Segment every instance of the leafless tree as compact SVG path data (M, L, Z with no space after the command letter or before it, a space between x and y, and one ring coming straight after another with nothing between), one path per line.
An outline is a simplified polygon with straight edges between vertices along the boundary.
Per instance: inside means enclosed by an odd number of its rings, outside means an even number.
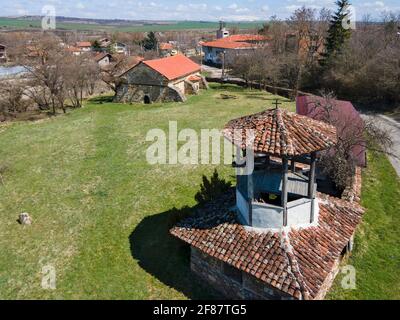
M324 169L325 173L329 175L339 189L344 190L348 185L350 177L353 177L359 156L367 150L382 152L390 155L392 144L389 132L379 127L372 120L362 120L357 112L342 114L336 105L336 98L332 92L322 92L321 95L323 97L312 102L312 106L309 110L309 116L330 124L336 128L338 140L335 145L321 155L321 162Z
M64 76L65 80L65 86L67 95L73 106L73 107L77 108L81 107L85 93L90 94L94 92L96 81L98 77L99 73L99 69L97 64L89 57L83 56L69 56L66 61L68 64L68 68L66 68Z
M101 78L103 82L107 85L109 89L115 93L117 92L118 85L120 84L120 75L126 70L130 67L131 67L129 61L124 57L115 57L113 61L107 66L103 67L101 71Z

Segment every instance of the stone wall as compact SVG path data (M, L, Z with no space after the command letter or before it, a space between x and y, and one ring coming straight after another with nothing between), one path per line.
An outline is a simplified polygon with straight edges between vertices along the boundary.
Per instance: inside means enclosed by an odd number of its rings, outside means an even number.
M223 294L226 298L235 300L239 299L258 300L273 300L292 299L294 298L278 290L271 287L248 274L237 269L234 271L237 273L239 280L226 275L225 268L229 267L223 262L211 257L192 247L191 248L191 268L193 272L206 281L214 288Z
M361 199L362 178L362 168L357 166L355 174L352 178L352 180L348 187L345 189L342 195L342 199L347 201L352 202L360 203Z
M150 102L181 102L185 101L186 97L182 95L176 90L169 86L145 85L126 84L122 84L117 88L117 92L114 101L119 102L127 103L136 102L143 103L146 95L150 100Z

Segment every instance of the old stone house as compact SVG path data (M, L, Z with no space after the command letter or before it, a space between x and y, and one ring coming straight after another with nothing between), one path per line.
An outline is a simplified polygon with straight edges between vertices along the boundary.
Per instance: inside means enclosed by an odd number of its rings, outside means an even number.
M186 100L186 94L197 94L200 89L207 88L207 82L201 74L201 67L190 59L182 55L178 55L159 59L142 61L120 75L120 82L117 88L117 92L115 97L115 101L120 102L142 102L146 104L154 102L170 102L168 101L182 102Z
M180 222L170 230L171 234L189 244L191 248L191 270L229 299L293 299L300 300L323 299L338 272L342 257L352 249L355 230L364 212L358 202L359 196L340 199L317 192L316 168L317 154L336 143L336 128L320 121L276 108L230 121L225 127L224 136L242 150L244 156L253 150L254 169L246 172L241 165L233 164L237 169L237 181L236 190L229 192L198 210L196 214ZM349 194L360 193L360 171L358 170ZM254 139L247 137L251 129Z

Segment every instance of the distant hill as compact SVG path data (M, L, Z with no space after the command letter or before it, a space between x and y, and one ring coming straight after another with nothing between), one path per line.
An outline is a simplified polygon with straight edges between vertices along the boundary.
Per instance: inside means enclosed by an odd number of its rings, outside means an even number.
M56 17L57 29L61 30L102 31L122 31L130 32L162 31L185 30L208 29L214 29L218 28L218 22L202 21L171 21L135 20L113 19L92 19L58 16ZM0 17L0 29L36 29L41 28L41 16L23 16L19 17ZM263 22L227 22L227 27L235 27L241 29L251 29L260 27Z

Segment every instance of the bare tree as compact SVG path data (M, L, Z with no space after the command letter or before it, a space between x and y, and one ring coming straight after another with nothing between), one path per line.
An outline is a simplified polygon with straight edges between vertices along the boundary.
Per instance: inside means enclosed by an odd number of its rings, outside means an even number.
M18 81L2 80L4 81L0 81L0 114L3 114L3 117L6 117L8 115L26 111L28 105L23 99L24 86Z
M376 126L374 122L369 120L362 120L357 112L342 114L343 110L339 109L336 103L336 98L332 92L322 92L321 95L323 97L312 102L312 106L309 110L308 115L312 117L330 124L337 129L338 142L328 150L322 153L321 157L321 161L324 172L330 176L338 188L343 190L348 186L350 179L354 175L359 156L367 150L370 150L389 154L392 146L392 141L388 132Z
M20 42L15 48L17 55L19 64L24 66L31 80L30 84L25 93L43 109L51 110L54 115L59 108L66 112L64 103L65 99L64 82L64 73L67 66L66 61L67 53L60 44L60 40L52 34L42 34L27 42Z
M70 56L67 60L68 66L65 70L64 79L65 77L65 86L67 95L73 106L73 107L78 108L82 107L82 104L85 93L88 94L93 94L95 86L99 73L99 69L97 64L93 60L88 57L84 56Z
M111 90L116 94L118 86L120 83L120 77L122 73L134 65L136 62L129 61L126 57L121 57L117 56L109 65L102 68L101 71L101 79L107 86Z

